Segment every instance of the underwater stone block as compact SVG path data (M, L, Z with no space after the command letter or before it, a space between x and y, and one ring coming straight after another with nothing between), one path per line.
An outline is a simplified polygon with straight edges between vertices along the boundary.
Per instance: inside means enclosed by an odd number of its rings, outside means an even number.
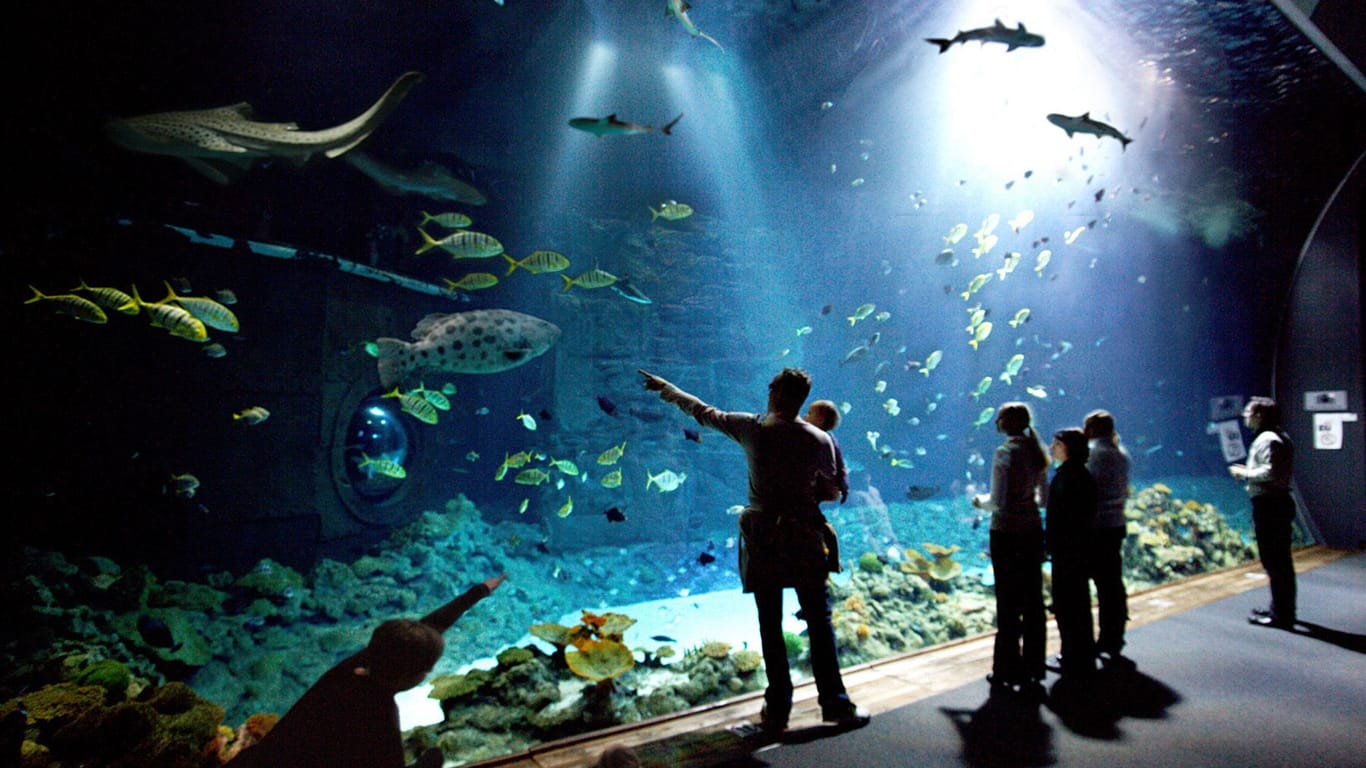
M228 597L226 593L203 584L172 580L150 588L147 594L147 606L152 607L173 607L192 612L207 614L222 613L223 605Z
M251 571L238 579L235 583L237 587L254 591L260 595L271 598L279 598L286 597L303 588L303 577L295 570L265 557Z
M72 681L78 685L96 685L104 689L107 694L106 702L114 703L123 700L126 696L132 677L126 665L114 659L104 659L95 662L84 668Z
M72 683L59 683L25 694L17 699L28 713L29 733L32 739L36 728L37 741L43 741L57 730L90 711L98 711L103 707L106 690L99 686L83 686ZM6 703L7 708L16 700Z

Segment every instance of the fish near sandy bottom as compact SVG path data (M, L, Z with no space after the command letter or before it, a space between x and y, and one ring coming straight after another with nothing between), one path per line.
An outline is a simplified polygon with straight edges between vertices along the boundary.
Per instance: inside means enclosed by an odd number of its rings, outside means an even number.
M492 374L515 368L546 352L561 337L561 329L550 322L512 310L487 309L448 314L432 313L421 319L411 333L413 343L391 338L378 338L378 371L382 387L388 389L400 383L411 373L422 370L475 374Z

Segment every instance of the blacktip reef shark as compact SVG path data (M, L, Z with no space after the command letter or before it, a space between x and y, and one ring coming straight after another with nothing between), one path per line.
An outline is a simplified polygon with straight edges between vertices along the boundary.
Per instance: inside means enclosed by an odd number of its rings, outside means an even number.
M666 0L666 17L675 17L683 27L691 36L706 39L722 50L725 50L714 38L702 32L691 20L686 13L692 8L685 0Z
M1094 135L1099 138L1107 136L1120 140L1123 150L1132 139L1123 135L1118 129L1106 123L1095 120L1087 113L1074 117L1053 113L1047 114L1047 120L1054 125L1062 129L1071 137L1077 133L1084 133Z
M671 135L673 126L682 118L682 113L669 123L659 128L622 121L614 113L603 118L580 117L571 119L568 124L573 128L601 137L611 135L631 135L647 133L657 131L666 135Z
M1028 32L1023 23L1019 23L1015 29L1004 26L998 17L993 26L963 31L959 31L952 39L936 38L926 38L927 42L937 45L941 54L948 50L954 43L965 43L975 40L982 43L993 42L1005 44L1008 52L1021 47L1041 47L1046 43L1043 36Z
M246 102L205 110L164 112L110 121L106 127L108 135L117 144L132 151L180 158L216 183L227 184L233 176L250 168L255 161L267 158L280 158L301 164L317 153L334 158L343 154L365 140L388 116L424 75L417 72L407 72L399 77L371 107L348 122L318 131L301 131L296 123L270 123L253 121L253 108Z

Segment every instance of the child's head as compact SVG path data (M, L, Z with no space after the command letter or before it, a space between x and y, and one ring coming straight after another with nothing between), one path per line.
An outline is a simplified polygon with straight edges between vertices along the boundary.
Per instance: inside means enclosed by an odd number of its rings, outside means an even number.
M1084 464L1089 457L1089 449L1087 436L1081 428L1067 428L1055 432L1053 436L1052 453L1053 457L1060 461L1075 460ZM1059 448L1061 448L1061 455L1059 455Z
M420 684L435 665L444 651L445 641L440 631L416 619L393 619L384 622L375 629L365 651L367 672L377 683L397 691L407 690Z
M805 420L815 426L827 432L831 431L838 426L840 419L840 412L832 401L823 399L814 401L809 405Z

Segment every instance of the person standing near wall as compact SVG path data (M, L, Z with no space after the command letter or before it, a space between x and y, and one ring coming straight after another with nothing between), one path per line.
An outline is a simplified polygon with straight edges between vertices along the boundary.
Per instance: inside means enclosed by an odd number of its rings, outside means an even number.
M1090 536L1088 551L1088 577L1095 585L1098 607L1099 630L1095 650L1103 663L1112 663L1120 660L1124 644L1127 619L1127 592L1123 577L1123 548L1127 532L1125 508L1129 493L1130 456L1120 442L1112 414L1099 408L1085 416L1083 430L1088 440L1089 456L1086 463L1097 487L1097 510Z
M1251 500L1254 531L1261 561L1270 583L1271 601L1268 609L1254 609L1248 620L1251 624L1288 629L1296 622L1296 578L1291 550L1293 522L1296 514L1296 505L1291 493L1295 447L1281 427L1281 409L1273 399L1266 397L1251 397L1243 412L1244 425L1256 435L1249 451L1248 464L1232 464L1228 469L1232 477L1244 481Z

